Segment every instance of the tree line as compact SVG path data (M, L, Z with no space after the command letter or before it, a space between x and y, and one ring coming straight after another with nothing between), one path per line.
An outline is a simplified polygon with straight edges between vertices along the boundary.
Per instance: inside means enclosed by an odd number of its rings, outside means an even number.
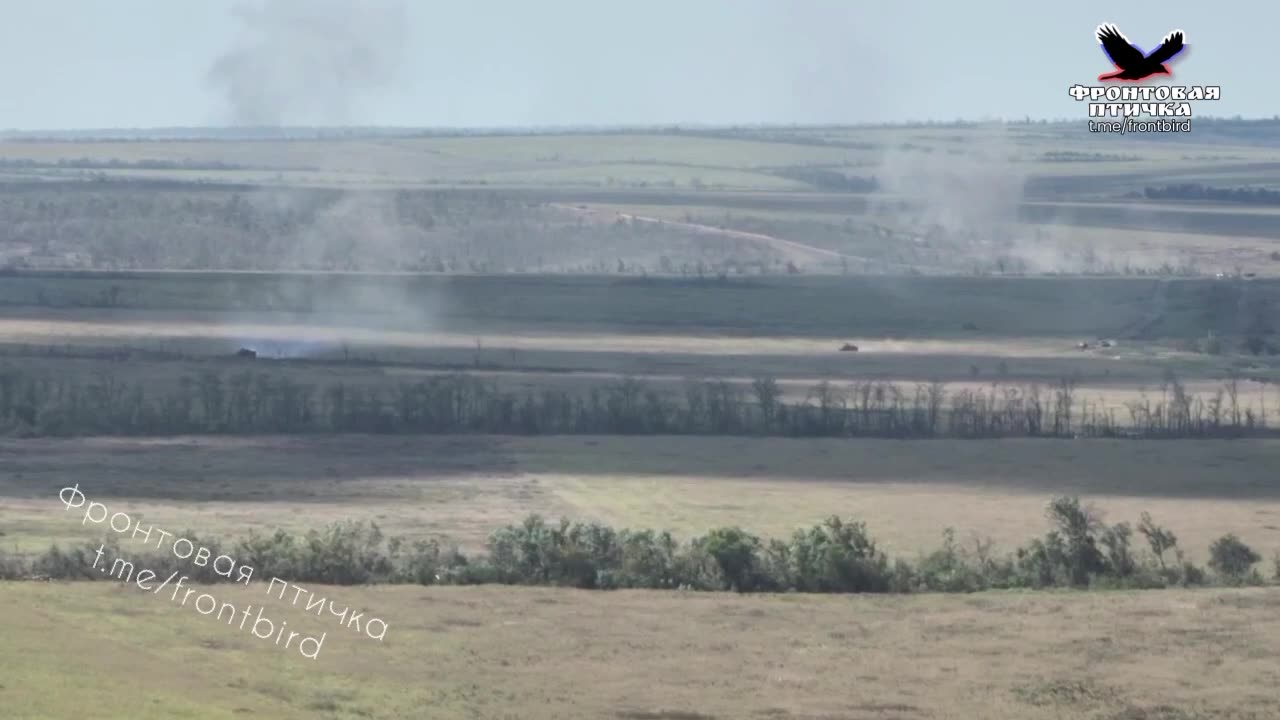
M1259 205L1280 205L1280 191L1258 188L1239 187L1235 188L1217 188L1195 183L1188 183L1158 187L1149 186L1144 189L1145 198L1152 199L1196 200Z
M386 433L771 435L797 437L959 438L1032 437L1109 437L1154 438L1231 437L1269 433L1265 401L1258 408L1241 400L1239 380L1234 376L1207 399L1189 392L1174 375L1167 375L1159 395L1129 402L1123 413L1082 396L1070 378L1048 387L993 384L984 388L951 389L941 382L908 385L862 380L842 387L823 380L800 399L786 400L777 379L761 376L748 385L722 380L687 380L680 391L663 390L641 379L625 378L576 392L554 389L511 391L475 375L460 371L392 385L301 381L263 370L204 371L163 386L118 377L107 370L70 378L0 366L0 432L23 436L234 434L333 432Z

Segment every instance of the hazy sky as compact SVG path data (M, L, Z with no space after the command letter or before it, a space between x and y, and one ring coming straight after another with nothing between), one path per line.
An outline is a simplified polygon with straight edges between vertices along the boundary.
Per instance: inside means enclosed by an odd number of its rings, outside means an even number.
M1083 117L1084 110L1066 95L1071 83L1089 83L1109 68L1092 34L1100 21L1116 22L1129 39L1148 51L1172 28L1184 29L1190 50L1173 65L1176 84L1219 84L1224 99L1195 106L1196 114L1269 116L1280 113L1280 95L1269 55L1280 6L1270 2L1035 2L1016 0L842 2L835 0L455 0L270 0L266 3L229 0L0 0L0 128L33 129L177 126L248 123L474 126L690 123L831 123L997 117Z

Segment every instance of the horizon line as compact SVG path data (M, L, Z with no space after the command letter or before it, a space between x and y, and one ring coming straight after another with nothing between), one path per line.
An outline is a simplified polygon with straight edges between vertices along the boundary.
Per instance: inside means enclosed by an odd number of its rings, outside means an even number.
M1021 118L1009 118L904 120L877 122L749 122L713 123L696 122L539 124L521 125L434 125L360 124L340 125L310 124L272 125L267 124L118 126L106 127L14 128L0 129L0 138L46 134L127 134L196 132L260 133L319 132L339 133L348 132L437 134L446 133L507 133L544 134L598 132L646 132L777 130L882 129L930 126L1018 125L1063 124L1080 123L1079 117L1035 118L1025 116ZM1280 115L1246 117L1239 115L1226 116L1196 115L1195 120L1214 122L1280 122Z

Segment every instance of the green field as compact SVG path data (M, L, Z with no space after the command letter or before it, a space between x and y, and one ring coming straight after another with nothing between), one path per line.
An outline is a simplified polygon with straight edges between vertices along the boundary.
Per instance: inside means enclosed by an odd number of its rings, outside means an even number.
M663 278L550 277L543 275L415 276L240 273L72 273L16 273L2 278L0 301L8 317L23 318L49 309L68 319L120 317L128 325L132 310L165 311L172 317L216 313L235 320L266 313L263 318L336 320L395 329L490 332L578 332L781 337L1009 338L1068 337L1087 335L1149 339L1198 337L1207 332L1239 333L1255 319L1250 311L1269 312L1280 295L1280 283L1267 280L1167 280L1139 278L811 277L697 279Z

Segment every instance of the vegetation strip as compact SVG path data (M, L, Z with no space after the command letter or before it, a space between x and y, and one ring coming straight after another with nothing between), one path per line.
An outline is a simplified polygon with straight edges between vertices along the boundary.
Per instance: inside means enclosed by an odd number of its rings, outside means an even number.
M988 541L961 545L950 528L944 531L942 547L913 561L889 558L871 536L864 523L833 516L784 540L765 540L738 527L722 527L683 543L667 531L616 529L602 524L562 521L552 525L536 514L491 534L485 553L469 556L436 540L410 542L384 535L375 523L343 521L298 537L279 530L270 535L254 533L237 543L185 532L179 535L217 555L227 548L243 564L284 582L335 585L388 584L455 585L502 584L607 589L631 588L755 592L855 593L968 592L993 589L1033 589L1063 587L1152 589L1176 586L1264 584L1265 580L1254 566L1263 558L1232 533L1212 542L1207 571L1186 559L1175 535L1144 513L1136 527L1124 522L1106 526L1078 497L1053 498L1045 511L1053 529L1004 556L996 555ZM232 582L209 566L189 567L172 553L137 555L122 549L113 537L95 546L91 543L65 551L55 546L33 559L0 556L0 579L100 580L93 559L105 552L163 577L181 570L197 583ZM1280 552L1274 557L1274 580L1280 583ZM1135 531L1147 544L1142 550L1133 546Z

